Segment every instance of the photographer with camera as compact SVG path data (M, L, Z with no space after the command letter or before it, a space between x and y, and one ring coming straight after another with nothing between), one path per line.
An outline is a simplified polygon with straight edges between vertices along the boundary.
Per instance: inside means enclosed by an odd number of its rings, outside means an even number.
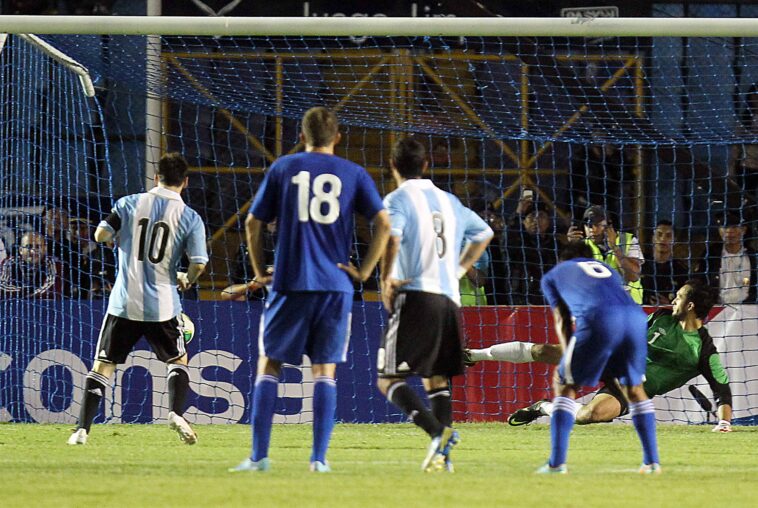
M592 248L594 258L609 265L618 271L623 277L626 290L637 304L643 304L643 287L641 281L641 272L644 258L637 238L632 233L617 232L610 221L604 208L595 205L588 207L584 213L582 226L572 225L567 234L569 241L583 241Z

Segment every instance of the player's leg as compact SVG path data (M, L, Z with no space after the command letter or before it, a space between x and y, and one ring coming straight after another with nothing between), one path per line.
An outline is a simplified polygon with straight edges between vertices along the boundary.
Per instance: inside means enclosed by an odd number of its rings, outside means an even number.
M535 472L542 474L556 473L563 474L567 472L566 466L570 435L575 419L578 406L575 400L577 387L556 382L555 391L555 396L552 402L553 406L550 429L551 433L551 454L547 463Z
M660 473L660 462L658 454L656 430L655 409L653 403L649 398L642 385L646 369L647 341L647 320L643 310L627 313L619 323L623 323L623 329L625 333L623 348L625 362L622 375L618 375L620 383L627 386L629 403L629 412L642 445L643 453L643 463L640 473Z
M268 466L264 463L268 458L275 406L278 392L278 385L282 362L273 359L266 356L259 356L257 366L257 373L255 381L251 412L252 438L252 446L250 460L255 463L260 463L262 471Z
M447 429L452 429L453 423L453 415L450 379L446 376L436 375L429 378L423 378L423 384L429 400L433 416ZM446 438L440 450L444 458L444 468L449 472L454 472L454 467L450 456L451 448L459 443L459 437L457 433L448 431L449 437ZM442 436L439 441L441 441L446 436Z
M553 344L536 344L528 342L522 342L517 341L498 344L482 349L466 349L464 353L464 360L469 366L481 361L502 361L514 363L522 363L539 362L557 365L559 363L562 353L560 346Z
M329 472L330 468L326 458L334 425L337 401L336 364L346 361L350 332L352 304L352 294L337 292L330 292L312 295L313 317L309 340L306 344L306 352L311 359L314 382L313 411L313 440L310 461L311 472Z
M167 365L167 381L169 401L169 412L167 418L170 429L176 432L184 444L192 445L197 442L197 435L183 416L189 391L189 371L187 367L187 355L182 325L180 321L180 315L163 322L151 322L143 324L146 339L157 357Z
M460 332L459 309L448 299L435 294L424 298L421 303L437 316L428 316L439 324L439 329L427 337L428 342L425 356L414 361L414 368L422 377L433 415L444 427L442 435L432 457L432 467L453 472L454 470L451 458L451 450L460 440L458 433L452 429L453 421L450 380L455 376L463 374L463 358L462 339Z
M336 363L314 364L312 368L314 383L313 406L313 436L312 451L310 459L311 471L318 472L329 472L330 470L326 457L334 425L337 400L337 387L335 378L336 370Z
M555 394L553 401L551 420L551 454L548 463L536 471L540 473L566 473L566 462L570 436L580 405L575 401L577 388L581 386L592 386L598 383L612 349L604 347L612 342L597 332L594 320L583 319L577 320L575 331L568 344L557 370L554 388ZM595 337L604 337L600 341Z
M308 337L311 316L310 309L299 293L282 294L275 291L270 291L262 316L259 331L259 355L251 409L252 447L250 456L229 472L258 471L266 471L270 468L268 456L281 366L285 362L296 365L302 364L302 357Z
M110 379L115 371L117 363L123 363L136 342L141 337L142 332L137 323L108 314L104 318L96 348L95 360L92 368L86 376L77 427L73 434L68 438L68 445L86 444L93 422L99 410L100 404L110 383Z
M417 314L418 308L419 292L401 292L396 297L393 311L389 318L388 325L383 335L377 354L378 376L376 384L380 392L391 402L400 409L420 428L432 438L439 436L445 428L433 415L416 392L406 382L407 377L415 374L414 367L425 355L430 346L426 341L416 340L418 336L439 324L434 320L428 320Z
M268 456L273 422L273 418L277 396L279 378L282 362L263 356L258 356L257 371L254 385L250 420L251 424L252 442L250 456L234 467L227 470L231 472L267 471L271 468Z
M448 436L443 436L447 428L432 413L426 406L417 392L406 383L406 376L398 377L381 372L386 369L380 363L377 387L384 396L410 418L412 422L426 433L432 440L427 456L422 463L422 470L430 470L431 463L443 438L449 439L451 432L447 432Z
M643 450L643 464L639 471L642 473L660 473L661 471L657 443L655 413L653 402L647 395L641 385L629 387L629 398L630 402L629 409L633 423L638 434Z
M68 444L73 445L82 444L86 444L94 419L99 411L100 403L109 385L109 381L117 365L111 363L101 362L96 360L92 368L85 378L84 392L82 396L80 411L76 431L68 438Z
M586 404L580 407L576 417L576 424L583 425L597 423L609 422L627 412L627 404L620 392L617 394L613 391L606 390L607 385Z

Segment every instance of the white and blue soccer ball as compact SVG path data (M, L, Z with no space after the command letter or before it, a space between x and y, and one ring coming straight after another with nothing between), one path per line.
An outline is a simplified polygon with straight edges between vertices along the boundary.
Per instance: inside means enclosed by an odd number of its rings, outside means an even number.
M195 332L195 326L193 321L186 314L182 312L180 315L180 328L182 332L185 344L189 343L193 339Z

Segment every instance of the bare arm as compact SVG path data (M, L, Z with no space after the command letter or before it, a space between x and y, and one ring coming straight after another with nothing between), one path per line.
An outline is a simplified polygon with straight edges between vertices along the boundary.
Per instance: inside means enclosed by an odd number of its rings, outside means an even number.
M250 282L231 285L223 289L220 294L220 299L223 301L246 301L248 291L256 291L265 287L256 280L250 281Z
M387 311L392 311L394 304L394 300L398 289L408 282L392 278L392 270L399 251L401 241L400 237L391 236L388 241L384 255L381 259L380 273L382 300Z
M616 244L619 233L611 226L609 226L606 232L608 243L611 247L613 252L619 263L625 282L635 282L640 280L642 265L640 259L633 257L626 256L620 246Z
M198 280L205 268L206 264L202 263L190 263L190 264L186 273L181 272L177 273L177 280L178 286L181 291L185 291L193 286Z
M265 266L262 234L265 224L260 220L249 214L245 222L246 234L246 239L251 263L255 276L255 280L265 285L271 282L272 276L267 274Z
M553 310L553 315L555 330L560 342L562 350L565 350L572 335L572 326L570 311L562 301Z
M359 270L352 266L339 263L338 267L347 272L355 281L362 282L368 279L371 275L385 250L390 234L390 222L388 213L384 208L376 214L372 220L375 230L366 255Z
M459 276L463 273L468 273L476 262L484 252L491 241L491 237L479 243L469 243L462 254L459 261L460 271Z

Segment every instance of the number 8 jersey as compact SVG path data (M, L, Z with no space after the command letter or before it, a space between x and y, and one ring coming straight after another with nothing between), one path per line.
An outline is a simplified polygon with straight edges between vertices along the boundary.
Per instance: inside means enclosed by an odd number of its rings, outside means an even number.
M373 181L364 168L338 156L316 152L302 152L278 158L270 167L256 195L250 211L255 218L267 223L277 219L277 244L275 255L273 289L277 291L322 291L353 292L353 285L348 275L337 267L337 263L348 264L353 240L353 213L357 212L370 220L384 207Z
M453 195L438 188L428 179L409 179L402 183L399 188L386 196L385 201L391 221L391 236L401 238L400 248L393 270L393 278L410 281L403 289L444 295L460 306L458 271L461 251L466 242L481 243L493 236L493 232L483 219L466 207Z
M198 214L184 203L179 193L160 187L156 187L148 192L126 196L117 201L108 217L98 225L113 232L118 249L118 275L109 299L108 314L136 321L160 322L170 320L181 312L181 306L176 286L176 273L182 256L186 253L190 262L203 264L208 262L204 224Z

